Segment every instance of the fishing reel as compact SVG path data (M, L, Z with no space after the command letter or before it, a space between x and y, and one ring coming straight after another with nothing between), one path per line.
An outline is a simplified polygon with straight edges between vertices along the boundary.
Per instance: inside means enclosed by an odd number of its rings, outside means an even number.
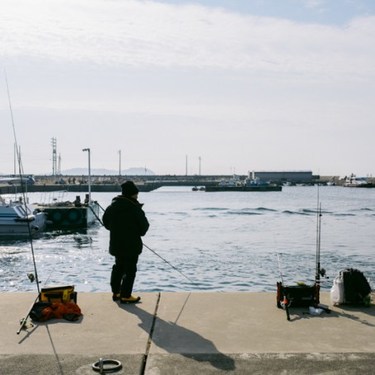
M329 276L326 275L326 270L324 268L320 268L322 269L319 269L318 274L322 277L326 279L329 279Z
M36 279L35 275L32 273L28 273L27 276L31 283L35 281ZM42 282L38 281L39 284Z

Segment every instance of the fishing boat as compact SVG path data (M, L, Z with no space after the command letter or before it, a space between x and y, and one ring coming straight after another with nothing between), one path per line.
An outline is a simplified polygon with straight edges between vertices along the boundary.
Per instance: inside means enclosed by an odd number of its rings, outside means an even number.
M95 201L88 201L87 195L84 202L81 203L81 199L78 195L74 202L69 201L61 202L54 202L50 204L38 204L38 208L47 215L47 229L54 230L62 230L85 229L98 220L100 209L100 205Z
M344 186L347 187L366 188L371 188L375 187L375 184L368 181L369 180L365 177L357 177L356 175L352 174L350 176L345 179L345 181Z
M0 238L12 238L17 239L26 238L30 236L36 237L42 233L46 227L46 219L47 215L39 210L36 206L21 201L21 200L8 202L0 197Z
M84 148L82 151L88 152L88 191L83 202L81 200L80 196L77 196L74 202L55 203L50 205L40 205L40 207L48 216L48 227L52 229L58 229L67 230L76 229L85 229L95 222L100 221L99 214L101 207L98 202L91 200L91 169L90 148Z
M282 190L282 186L266 181L261 181L258 177L250 176L244 180L240 180L239 177L234 175L230 180L224 180L220 181L217 185L208 186L204 187L206 192L253 192L280 191Z

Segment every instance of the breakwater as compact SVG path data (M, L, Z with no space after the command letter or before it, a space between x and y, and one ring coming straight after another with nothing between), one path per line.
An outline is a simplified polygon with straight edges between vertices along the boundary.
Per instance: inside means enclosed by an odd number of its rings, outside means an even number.
M145 176L133 175L119 176L95 175L91 177L91 192L120 192L122 183L126 180L132 180L138 185L140 192L149 192L164 186L213 186L217 184L221 181L230 179L232 175L161 175ZM28 192L51 192L55 191L84 192L88 192L88 176L36 176L34 185L26 185L25 190ZM332 183L337 186L342 186L346 180L336 176L318 176L312 175L310 179L300 180L296 171L295 179L291 178L286 181L276 179L271 182L278 184L288 183L295 184L311 185L318 184L325 185L328 183ZM22 187L18 184L5 184L0 184L0 194L13 194L22 192ZM238 175L239 179L244 179L248 176L242 175ZM370 178L369 182L375 183L375 178Z
M33 185L29 185L25 190L30 193L39 192L52 192L61 191L83 193L81 192L87 193L89 188L87 184L80 184L76 185L70 184L35 184ZM92 192L121 192L121 188L119 184L94 184L90 186ZM0 187L0 194L17 194L22 192L22 187L19 185L4 185ZM148 192L156 189L162 185L145 185L139 186L138 184L140 192Z
M88 192L90 186L86 183L71 184L63 183L64 184L59 183L55 184L51 183L34 183L36 184L26 186L24 190L31 193L36 192L52 192L56 191L79 192ZM163 186L210 186L216 184L216 181L185 181L187 180L180 181L176 180L170 181L145 182L135 178L128 178L134 181L141 192L149 192L157 189ZM91 184L91 192L121 192L121 183L116 182L114 183L97 183ZM8 184L6 185L0 185L0 194L7 194L22 193L22 187L18 184Z
M224 179L228 179L232 176L224 175L196 176L133 176L129 175L125 176L106 176L96 175L91 177L91 192L120 192L122 183L126 180L133 180L137 185L141 192L147 192L155 190L163 186L210 186L215 185L220 181ZM34 176L36 183L29 185L25 185L25 189L29 192L50 192L54 191L83 192L88 192L88 176ZM0 194L14 194L22 191L20 184L2 184L0 187Z

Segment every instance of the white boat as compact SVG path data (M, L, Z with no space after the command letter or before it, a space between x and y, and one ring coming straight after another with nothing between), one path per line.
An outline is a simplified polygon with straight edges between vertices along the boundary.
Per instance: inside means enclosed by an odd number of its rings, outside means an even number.
M365 177L357 177L356 175L352 174L350 176L345 179L344 187L374 187L374 184L368 182L368 179Z
M0 238L14 238L12 239L24 238L30 236L35 237L44 231L46 224L46 213L41 212L32 205L23 203L19 201L11 201L7 202L0 197Z
M279 185L273 184L269 182L263 181L256 177L254 178L250 176L244 180L241 180L238 176L234 176L228 180L224 180L220 181L217 185L210 186L206 186L205 191L208 192L254 192L277 191L281 191L282 187Z

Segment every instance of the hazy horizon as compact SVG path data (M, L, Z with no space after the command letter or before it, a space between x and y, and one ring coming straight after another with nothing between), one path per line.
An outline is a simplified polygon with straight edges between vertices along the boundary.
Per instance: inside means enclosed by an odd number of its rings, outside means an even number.
M141 167L131 167L126 169L122 169L120 175L117 169L91 169L91 175L104 176L137 176L185 176L187 173L171 173L159 174L149 169L145 169ZM59 177L60 176L88 176L88 168L80 168L78 167L60 171L53 176L52 172L32 173L26 172L22 175ZM245 173L222 173L216 174L212 173L206 174L200 174L204 176L218 175L229 176L235 175L242 176L246 176L254 172L287 172L285 173L294 172L311 172L313 176L320 175L313 172L311 169L291 170L285 169L287 170L259 170L249 171ZM338 177L342 180L353 173L342 175L333 173L329 175L321 175L321 177ZM6 173L0 172L0 177L13 176L18 176L20 172L14 173ZM374 175L369 174L365 175L356 175L356 177L365 177L372 178ZM197 173L188 174L188 176L199 176L198 172Z

